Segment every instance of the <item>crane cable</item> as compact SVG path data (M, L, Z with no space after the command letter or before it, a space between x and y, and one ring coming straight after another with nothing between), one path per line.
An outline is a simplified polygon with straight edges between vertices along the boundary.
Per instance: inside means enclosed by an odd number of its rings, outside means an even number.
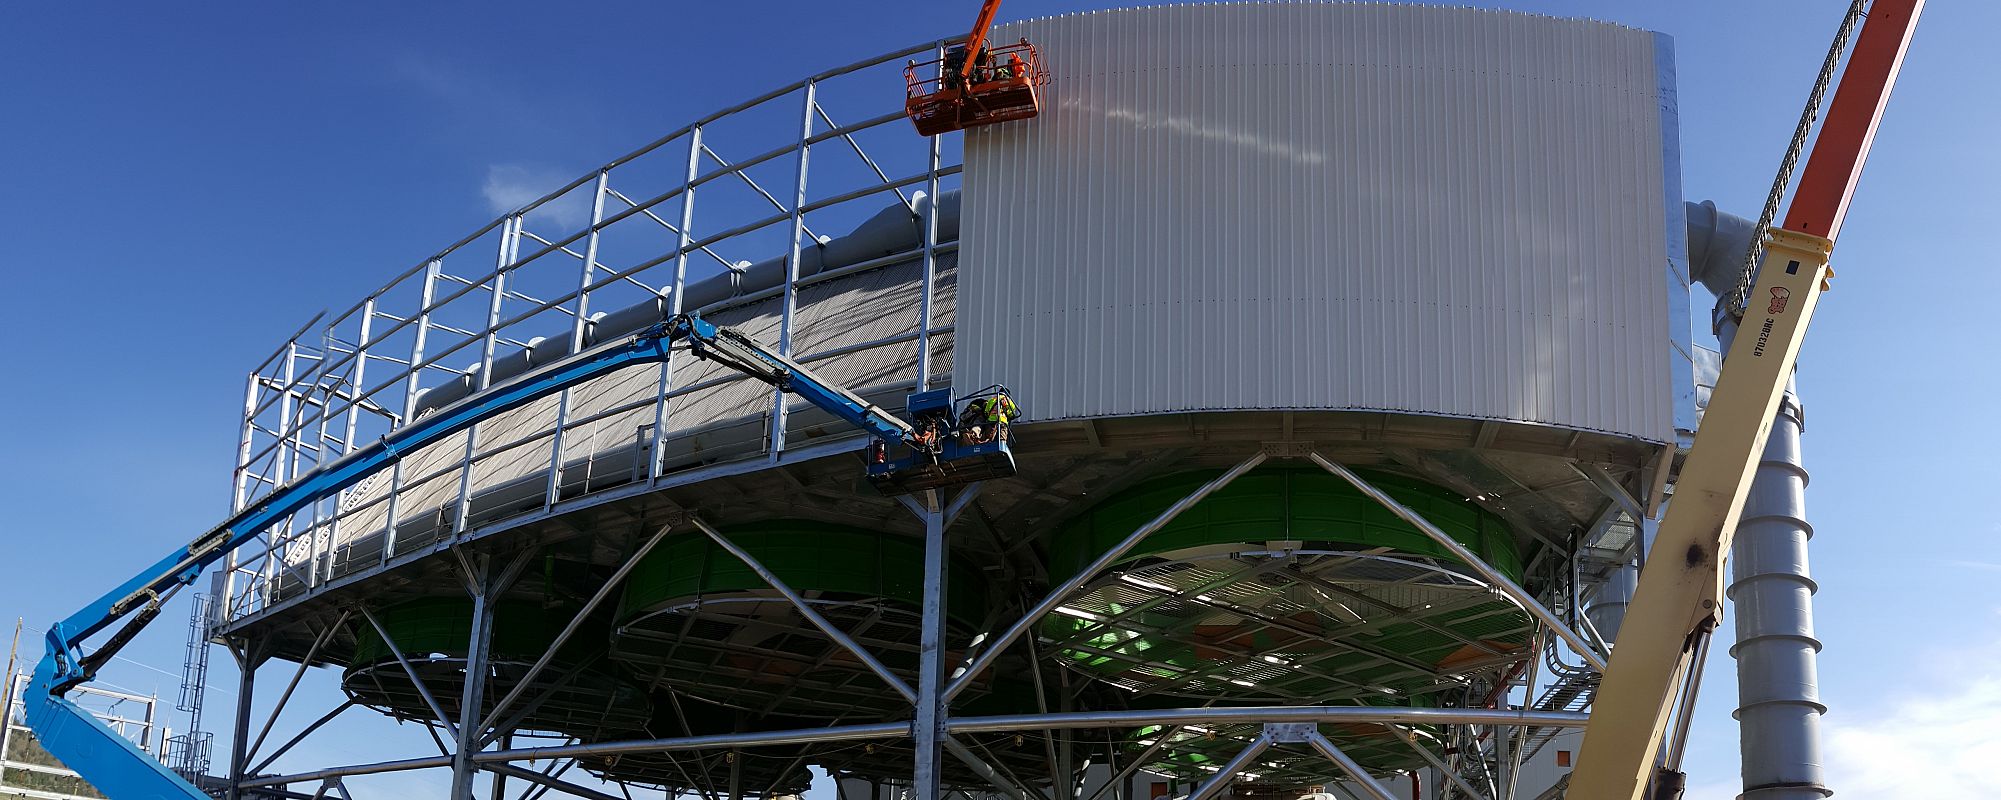
M1808 137L1827 89L1833 82L1837 66L1857 23L1865 16L1866 0L1853 0L1840 26L1825 58L1753 232L1742 263L1736 287L1726 301L1726 305L1733 317L1741 319L1746 307L1746 300L1755 281L1756 270L1763 250L1763 241L1773 222L1800 156L1804 153Z

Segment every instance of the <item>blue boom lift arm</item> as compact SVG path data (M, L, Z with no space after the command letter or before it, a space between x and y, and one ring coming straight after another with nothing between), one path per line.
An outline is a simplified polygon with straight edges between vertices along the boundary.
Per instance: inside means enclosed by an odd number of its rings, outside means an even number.
M961 434L950 421L950 389L912 394L910 406L921 422L916 427L846 389L823 380L798 363L744 335L685 313L654 325L618 344L591 351L506 383L410 423L375 442L310 473L244 509L52 627L45 634L46 651L24 695L27 720L45 749L110 797L155 800L204 800L208 796L64 696L69 690L94 678L96 671L159 614L164 603L224 555L309 506L355 484L401 457L496 415L561 390L630 366L666 361L673 343L685 340L695 355L722 363L804 399L874 436L867 471L871 482L890 495L1012 475L1014 468L1004 433L983 441ZM126 623L95 650L85 653L84 641L125 618Z

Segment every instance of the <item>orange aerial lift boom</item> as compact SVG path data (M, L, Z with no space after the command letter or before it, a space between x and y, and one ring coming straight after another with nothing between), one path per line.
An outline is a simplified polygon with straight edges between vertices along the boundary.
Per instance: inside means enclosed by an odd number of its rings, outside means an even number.
M1661 521L1599 689L1566 797L1576 800L1638 800L1656 773L1655 759L1677 691L1692 692L1686 677L1702 667L1694 662L1721 613L1721 570L1774 416L1786 390L1807 325L1829 277L1828 258L1925 0L1876 0L1871 4L1782 226L1771 228L1765 237L1763 267L1742 279L1734 293L1742 320L1677 483L1674 498ZM1764 218L1769 221L1805 132L1803 122ZM1678 775L1668 770L1659 784L1667 795L1678 796Z
M921 135L933 136L961 129L1033 117L1040 111L1037 87L1047 80L1037 50L1024 39L1012 44L991 48L986 45L989 31L1002 0L985 0L965 43L948 47L940 59L906 65L906 112Z

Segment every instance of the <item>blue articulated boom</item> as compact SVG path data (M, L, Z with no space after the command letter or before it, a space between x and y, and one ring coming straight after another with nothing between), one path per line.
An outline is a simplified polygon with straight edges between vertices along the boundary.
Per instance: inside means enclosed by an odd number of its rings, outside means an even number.
M846 389L821 380L799 364L744 335L688 315L678 315L615 344L587 352L500 385L410 423L388 435L277 490L48 629L45 653L23 697L27 720L45 749L114 800L204 800L208 796L64 696L70 689L93 679L97 670L159 613L166 600L229 552L304 509L391 465L400 457L492 417L558 391L630 366L665 361L673 343L686 340L696 356L726 364L800 397L869 433L876 440L869 450L868 475L872 483L890 495L1012 475L1015 467L1004 434L964 435L950 422L950 390L912 394L911 411L921 419L915 427ZM126 623L93 652L85 653L84 641L123 619ZM936 399L944 396L942 414Z

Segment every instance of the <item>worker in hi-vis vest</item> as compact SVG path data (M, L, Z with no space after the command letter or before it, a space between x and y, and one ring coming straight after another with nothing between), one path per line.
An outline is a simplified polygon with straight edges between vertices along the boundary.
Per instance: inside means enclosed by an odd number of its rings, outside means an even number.
M960 425L961 442L968 444L989 442L997 439L1006 440L1008 424L1019 415L1019 408L1005 390L1001 389L993 394L973 400L967 404L961 416Z

